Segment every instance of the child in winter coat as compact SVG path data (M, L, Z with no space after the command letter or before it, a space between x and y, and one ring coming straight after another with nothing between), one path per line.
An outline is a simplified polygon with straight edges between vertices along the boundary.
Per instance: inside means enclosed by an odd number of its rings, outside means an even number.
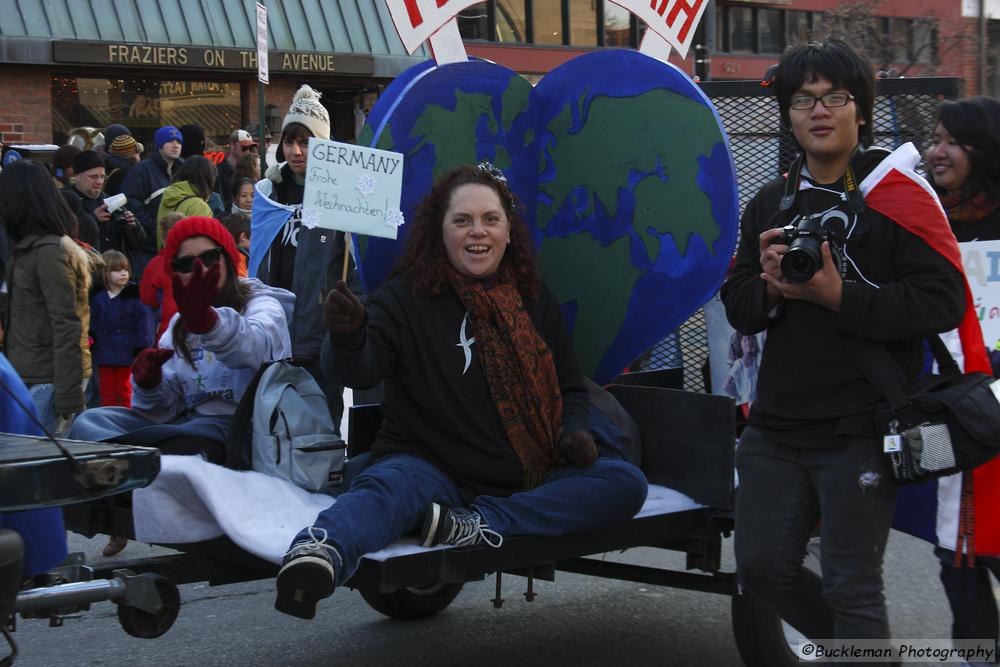
M131 377L130 368L137 352L153 344L153 331L152 312L140 301L138 286L130 280L130 269L127 257L119 251L110 250L103 253L104 264L103 277L104 288L91 298L91 331L94 341L91 351L94 362L98 365L99 381L102 406L131 407Z

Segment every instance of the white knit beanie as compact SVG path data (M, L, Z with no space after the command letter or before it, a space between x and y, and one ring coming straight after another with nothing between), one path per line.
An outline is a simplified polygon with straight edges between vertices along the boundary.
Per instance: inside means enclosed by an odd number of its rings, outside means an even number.
M299 123L305 126L318 138L330 139L330 121L328 112L320 102L321 93L317 92L308 85L302 85L294 96L288 112L283 121L282 132L290 123Z

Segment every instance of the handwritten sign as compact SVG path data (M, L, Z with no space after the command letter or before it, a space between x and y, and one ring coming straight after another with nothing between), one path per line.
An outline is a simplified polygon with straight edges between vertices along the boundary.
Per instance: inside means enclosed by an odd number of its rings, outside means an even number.
M401 195L403 164L403 154L310 137L309 142L302 216L302 225L396 239L398 227L405 222L399 208Z
M401 40L408 53L412 54L427 40L452 20L459 12L482 0L386 0L394 24Z
M963 263L974 301L975 310L979 319L985 343L988 349L995 350L1000 342L1000 241L960 242Z
M677 51L681 57L685 58L693 40L696 29L708 4L708 0L611 0L628 10L648 24L649 29L653 31Z

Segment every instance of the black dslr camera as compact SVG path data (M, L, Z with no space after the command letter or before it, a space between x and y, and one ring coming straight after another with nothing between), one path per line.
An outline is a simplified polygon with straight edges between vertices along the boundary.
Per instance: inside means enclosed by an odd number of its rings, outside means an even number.
M823 265L821 246L824 241L829 241L833 261L836 267L840 265L840 257L834 242L834 233L823 225L819 217L802 217L797 223L788 225L782 228L782 233L773 243L788 245L790 250L782 257L780 267L785 279L793 283L807 283Z
M124 208L119 208L112 212L111 215L110 222L117 227L125 225L126 221L125 216L130 212Z

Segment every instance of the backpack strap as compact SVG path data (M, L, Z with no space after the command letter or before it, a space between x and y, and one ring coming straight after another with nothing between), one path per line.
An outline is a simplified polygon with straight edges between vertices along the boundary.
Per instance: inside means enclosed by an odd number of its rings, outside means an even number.
M166 186L155 191L148 197L144 200L144 204L147 205L154 199L158 197L164 193L167 188Z
M263 374L268 368L279 361L263 363L254 376L240 400L230 422L230 426L225 446L225 457L224 466L236 470L252 470L252 462L251 421L253 416L256 392Z

